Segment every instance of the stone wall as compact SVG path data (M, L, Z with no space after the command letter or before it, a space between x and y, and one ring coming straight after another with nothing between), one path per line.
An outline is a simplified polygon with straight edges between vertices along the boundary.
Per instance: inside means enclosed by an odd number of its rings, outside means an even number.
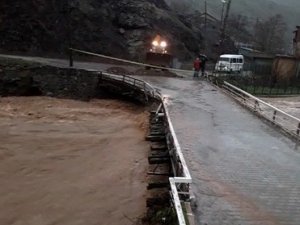
M69 68L60 68L26 61L17 59L0 58L0 96L45 96L63 98L67 98L83 100L89 100L93 98L120 98L141 103L146 104L149 99L145 97L144 91L125 83L108 79L101 79L101 74L97 72L93 72L84 70Z
M63 68L59 68L28 62L22 60L8 59L0 58L0 96L28 96L41 95L46 96L67 98L87 100L93 97L96 97L102 94L98 86L99 82L99 75L96 73L83 70Z

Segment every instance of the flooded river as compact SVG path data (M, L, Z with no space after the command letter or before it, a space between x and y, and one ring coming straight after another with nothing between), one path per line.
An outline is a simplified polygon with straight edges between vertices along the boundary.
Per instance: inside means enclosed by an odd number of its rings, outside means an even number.
M0 225L17 224L43 225L58 224L68 225L115 224L131 225L133 221L138 221L146 211L146 175L148 166L147 157L149 149L148 143L144 141L145 129L147 128L148 114L144 112L144 108L131 104L112 100L94 100L90 102L84 102L43 97L12 97L8 98L0 98L0 219Z

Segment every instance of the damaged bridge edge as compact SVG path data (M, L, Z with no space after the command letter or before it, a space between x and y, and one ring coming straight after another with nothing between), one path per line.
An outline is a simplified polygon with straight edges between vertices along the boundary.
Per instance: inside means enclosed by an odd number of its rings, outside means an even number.
M172 123L169 113L165 98L161 94L158 90L153 87L148 83L142 80L138 79L125 75L117 75L103 72L99 72L100 79L112 80L119 82L129 86L134 89L138 89L145 94L145 101L151 99L160 103L156 111L156 116L164 117L165 128L166 134L166 139L171 160L172 168L174 177L169 177L169 181L171 190L170 192L173 205L175 209L179 225L191 225L195 224L194 217L191 208L190 203L193 198L192 193L190 187L192 180L189 170L184 157Z
M178 140L171 119L169 115L168 108L165 99L160 95L161 106L159 111L165 118L166 134L167 142L170 153L171 161L174 177L170 177L169 179L171 190L171 194L174 206L177 215L178 221L180 225L190 224L194 224L194 218L192 212L190 208L190 200L192 199L192 195L190 187L192 180L189 170L184 157ZM188 221L187 222L183 211L183 207L185 208L186 216Z

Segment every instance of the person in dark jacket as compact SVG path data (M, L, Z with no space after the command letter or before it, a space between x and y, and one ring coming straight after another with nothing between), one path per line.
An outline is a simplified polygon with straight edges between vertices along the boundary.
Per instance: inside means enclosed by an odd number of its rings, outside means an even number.
M199 57L201 62L201 75L204 76L205 74L205 68L207 60L208 60L206 55L200 54L199 53Z

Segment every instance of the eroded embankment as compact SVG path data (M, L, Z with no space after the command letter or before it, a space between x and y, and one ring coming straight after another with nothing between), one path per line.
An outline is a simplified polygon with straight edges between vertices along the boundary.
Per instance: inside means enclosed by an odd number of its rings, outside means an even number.
M138 89L134 89L119 82L107 82L102 79L101 73L79 69L69 68L61 68L23 60L19 59L6 58L0 57L0 96L46 96L62 98L67 98L85 100L89 100L93 98L123 98L144 103L145 99L144 93Z
M98 77L96 73L93 73L82 70L58 68L16 59L12 59L0 58L0 96L36 96L41 95L45 96L81 99L89 99L100 94L101 89L97 89L98 83Z

